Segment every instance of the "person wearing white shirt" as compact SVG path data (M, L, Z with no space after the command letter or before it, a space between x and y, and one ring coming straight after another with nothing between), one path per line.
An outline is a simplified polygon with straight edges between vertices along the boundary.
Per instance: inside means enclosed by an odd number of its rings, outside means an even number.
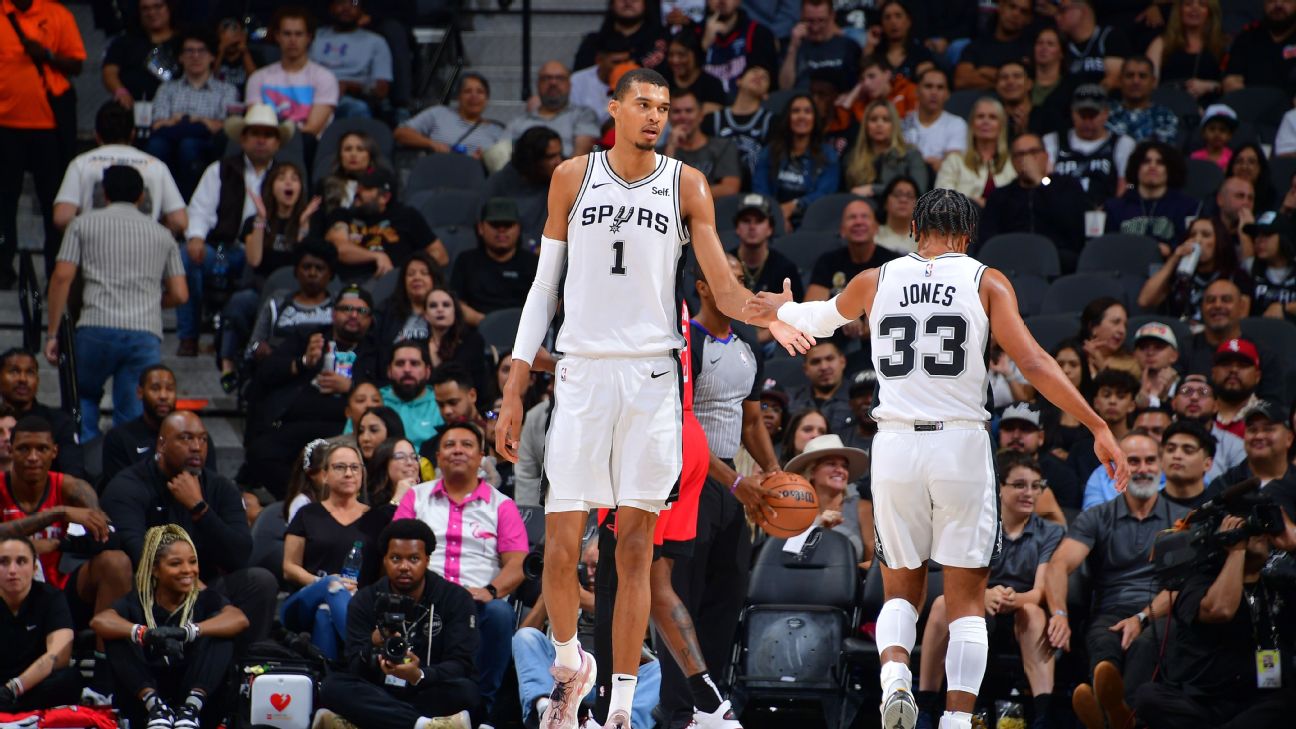
M570 101L572 105L584 106L594 110L600 125L609 119L607 104L611 96L611 91L609 83L612 71L618 65L631 60L632 47L630 41L619 33L607 33L600 43L599 50L595 57L595 65L575 72L571 77L571 88Z
M961 153L966 150L967 124L963 119L945 111L944 107L950 96L948 74L939 68L929 68L920 75L918 86L918 108L906 116L902 124L905 141L919 150L925 160L934 170L939 171L943 160L951 153Z

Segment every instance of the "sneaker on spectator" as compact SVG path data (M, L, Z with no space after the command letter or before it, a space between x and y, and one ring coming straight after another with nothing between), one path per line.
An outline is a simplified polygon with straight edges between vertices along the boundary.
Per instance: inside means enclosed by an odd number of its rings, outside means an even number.
M175 716L171 708L160 700L155 702L152 707L148 712L148 720L146 725L146 729L174 729L175 725Z
M113 698L112 694L105 695L100 693L92 688L88 686L83 688L80 701L81 705L94 707L111 706L113 702Z
M1072 707L1078 720L1088 729L1105 729L1102 709L1099 705L1092 688L1089 684L1079 684L1074 691L1072 699Z
M1132 727L1133 711L1125 701L1125 694L1122 674L1115 664L1109 661L1102 661L1094 669L1094 690L1098 703L1106 715L1111 727Z
M186 702L175 712L174 729L200 729L200 713L196 707Z
M622 710L618 710L610 715L603 729L631 729L630 717L626 711Z
M545 709L541 718L540 729L576 729L578 724L577 717L581 700L591 690L596 678L596 663L593 656L581 649L581 666L578 670L556 665L551 667L550 672L555 681L555 686L549 698L551 703Z

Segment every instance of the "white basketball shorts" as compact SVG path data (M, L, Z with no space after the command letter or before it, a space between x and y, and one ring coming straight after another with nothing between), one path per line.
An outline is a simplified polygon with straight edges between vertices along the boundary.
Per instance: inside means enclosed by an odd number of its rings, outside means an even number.
M948 423L942 431L913 432L911 423L905 426L881 424L872 446L871 486L873 498L877 557L889 568L916 569L930 559L946 566L966 568L988 567L1000 544L999 502L990 439L982 427L951 427Z
M659 512L677 485L682 469L682 413L679 360L671 355L630 358L590 358L567 355L557 363L553 411L547 435L544 466L549 485L546 512L579 511L623 505Z

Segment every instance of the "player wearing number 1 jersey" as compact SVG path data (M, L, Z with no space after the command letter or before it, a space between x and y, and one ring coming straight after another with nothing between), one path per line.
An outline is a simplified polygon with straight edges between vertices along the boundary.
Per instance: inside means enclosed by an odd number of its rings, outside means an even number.
M1129 468L1109 429L1025 328L1007 278L965 255L977 225L977 208L966 196L947 189L933 189L917 201L911 229L918 251L857 275L840 295L827 302L786 303L765 293L744 307L757 323L775 317L813 336L823 336L867 314L879 388L872 413L880 429L873 442L871 474L878 558L881 562L886 600L877 621L877 641L882 654L882 716L884 729L912 729L917 720L909 663L930 558L943 565L950 638L946 661L947 705L939 729L971 729L971 713L985 671L988 643L983 603L989 567L1000 540L991 445L987 432L985 353L992 334L1040 393L1088 427L1095 436L1095 453L1124 490Z
M575 729L578 704L595 679L594 660L577 644L578 589L576 570L582 532L590 508L618 509L616 563L618 586L614 616L611 701L606 727L630 729L630 710L650 605L649 573L656 516L669 499L681 473L681 429L680 372L676 352L685 344L677 325L682 248L692 242L698 262L708 279L722 282L713 288L720 309L737 319L751 294L731 276L714 226L714 204L705 177L695 169L654 153L670 107L667 81L654 71L637 69L622 76L607 107L616 124L614 148L565 161L556 169L550 186L548 212L536 277L523 309L496 432L498 451L515 461L522 413L521 396L562 292L565 316L555 344L559 352L544 467L548 484L543 589L556 651L554 692L541 720L541 729ZM791 352L808 350L809 339L790 326L774 320L770 333ZM760 503L760 492L738 494L749 506Z

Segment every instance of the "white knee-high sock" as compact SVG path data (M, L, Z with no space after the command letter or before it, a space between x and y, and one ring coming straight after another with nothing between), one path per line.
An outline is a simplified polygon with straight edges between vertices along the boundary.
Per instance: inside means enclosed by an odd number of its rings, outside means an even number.
M878 616L876 627L876 642L880 653L891 647L899 647L911 654L916 640L916 626L918 619L918 612L912 603L900 598L893 598L884 604Z
M988 653L988 634L984 617L963 617L951 622L949 626L949 644L946 659L946 669L948 690L965 692L975 695L979 692L986 668Z

